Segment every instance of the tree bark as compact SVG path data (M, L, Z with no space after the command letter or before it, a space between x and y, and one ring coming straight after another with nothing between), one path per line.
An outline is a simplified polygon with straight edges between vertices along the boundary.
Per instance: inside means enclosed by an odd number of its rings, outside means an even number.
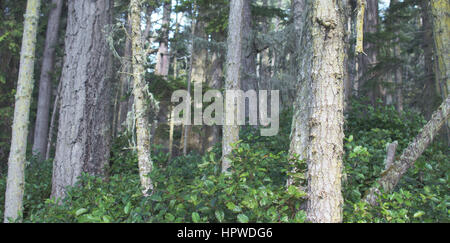
M358 79L358 94L362 95L366 94L374 105L380 88L380 84L369 85L371 86L366 86L367 82L373 78L370 72L373 67L377 64L378 50L375 44L368 38L364 37L363 41L364 45L364 49L365 55L359 55L357 81ZM363 23L364 35L377 33L378 19L378 0L365 0L366 4L364 14L365 14Z
M328 1L307 1L305 9L304 26L301 41L299 72L298 80L297 99L295 104L291 137L290 154L299 156L300 160L305 160L308 166L307 178L308 184L307 220L311 222L341 222L343 201L341 190L341 179L343 148L343 125L344 121L343 112L344 91L343 87L345 50L344 33L344 27L345 19L343 13L342 2Z
M112 102L111 92L112 64L112 56L104 32L112 22L112 11L113 5L111 0L73 0L68 2L68 19L65 44L65 61L61 78L62 86L60 115L52 182L52 198L61 198L65 197L66 187L74 185L83 172L93 175L104 175L104 170L109 160L111 140Z
M425 74L424 89L423 95L421 99L423 101L423 105L422 110L424 114L426 119L430 119L433 111L435 110L439 102L439 95L437 92L436 79L434 76L433 66L434 68L433 59L433 36L432 25L431 21L430 5L429 1L421 1L421 7L423 39L422 47L424 52L424 70Z
M443 98L447 98L449 93L450 83L450 31L449 27L450 19L450 2L445 0L431 0L431 7L433 19L433 26L434 42L436 62L436 78L440 88L440 93Z
M134 100L136 127L137 149L139 164L139 171L142 190L144 196L147 196L153 192L153 185L150 177L149 177L153 167L151 156L150 139L150 126L147 115L148 98L146 94L148 91L144 78L145 70L144 66L145 60L144 51L142 47L141 26L141 8L139 0L131 0L130 5L130 15L132 29L132 33L131 37L133 57L132 60L134 84Z
M242 30L242 39L242 68L240 82L241 82L240 87L245 92L250 90L254 90L258 93L258 79L256 71L256 67L257 51L255 47L255 35L253 27L253 19L251 9L251 0L244 0L242 22L243 23ZM245 101L245 116L247 120L250 113L250 105L248 101Z
M191 112L191 87L193 71L194 60L194 55L195 37L197 24L196 23L196 19L195 16L192 20L191 27L191 40L190 51L189 49L190 56L188 66L189 69L187 73L187 86L188 98L189 102L188 103L188 107L186 107L187 112L190 116ZM183 149L183 155L186 156L188 152L188 143L191 126L190 124L183 124L182 130L182 134L180 143ZM195 15L197 7L197 5L195 5L192 15Z
M248 24L244 22L244 12L245 2L249 0L230 0L230 10L228 32L227 49L228 51L226 65L227 65L226 72L225 90L239 90L241 85L242 65L242 57L244 41L243 35L244 25ZM234 120L232 125L224 123L223 130L222 153L223 158L222 161L222 171L225 172L230 168L231 162L228 157L232 150L231 143L236 143L239 139L239 127ZM225 118L228 114L233 113L235 117L239 114L238 105L225 104ZM225 100L227 100L227 94L225 94Z
M164 0L163 9L162 31L162 35L160 40L159 47L157 55L157 60L155 74L160 75L166 78L167 78L169 71L170 59L168 49L169 32L170 26L171 5L171 1L165 0Z
M402 177L407 171L407 170L413 166L415 162L438 134L439 131L448 119L450 115L450 98L447 98L441 105L438 110L434 112L430 121L423 127L421 131L408 146L403 152L399 160L396 161L383 172L380 178L377 182L386 193L392 192ZM380 188L374 185L368 192L364 199L367 202L372 205L375 205L380 193Z
M206 84L206 80L208 60L208 50L206 45L201 43L209 40L205 30L206 28L206 24L203 19L203 14L208 10L204 8L200 8L195 23L195 30L193 33L192 71L191 76L191 82L194 87L193 113L201 113L203 109L202 94L202 87ZM187 127L187 150L195 150L201 153L203 149L202 134L201 135L202 125L197 125L203 122L194 120L194 124Z
M45 44L42 64L39 87L38 107L36 117L35 129L33 147L33 153L43 159L45 155L47 143L47 138L49 126L49 119L51 96L51 84L52 79L51 75L54 68L54 55L56 46L58 39L58 32L60 24L60 20L63 4L64 4L62 0L52 0L52 8L50 11L47 27Z
M45 160L49 160L50 156L51 149L52 145L52 141L54 136L55 125L56 117L60 100L61 87L61 83L59 83L58 86L57 93L54 101L53 108L48 135L48 139L46 151L45 156Z
M218 52L214 52L211 57L211 61L208 72L207 84L209 88L219 90L222 88L224 72L223 74L223 64L225 63L225 59L223 54ZM205 136L203 142L203 152L210 151L210 149L216 144L220 141L220 129L218 125L214 125L210 126L204 126L204 130ZM217 39L214 41L222 41Z
M119 134L123 132L125 127L125 123L129 110L128 108L133 101L133 97L126 98L127 94L132 90L132 75L129 74L132 72L131 65L132 52L131 41L129 37L131 34L131 21L127 19L127 25L125 29L126 31L126 40L124 46L124 52L122 60L121 72L119 76L119 85L120 85L118 106L115 133Z
M450 21L450 2L445 0L431 0L431 10L433 18L433 30L434 44L436 64L435 71L436 82L440 92L438 92L444 100L447 98L450 91L450 27L449 29ZM447 122L447 128L446 126L447 136L447 140L450 145L450 122Z
M28 130L30 107L33 85L33 79L35 56L35 49L40 6L40 0L28 0L25 17L22 43L20 59L20 67L18 80L12 132L12 136L8 166L7 186L5 196L5 201L4 222L6 223L14 221L18 219L19 214L23 209L23 198L25 183L24 175L26 155Z

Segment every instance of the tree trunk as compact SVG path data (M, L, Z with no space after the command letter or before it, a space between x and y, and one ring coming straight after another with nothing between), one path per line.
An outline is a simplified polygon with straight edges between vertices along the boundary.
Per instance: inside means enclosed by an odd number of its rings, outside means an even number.
M301 42L300 58L298 82L297 99L294 108L294 115L291 136L290 155L298 154L299 158L306 161L308 165L307 179L308 177L308 184L307 220L311 222L341 222L343 201L341 190L341 179L343 148L343 124L344 120L343 113L343 101L344 93L343 86L345 49L343 24L345 20L343 13L342 2L328 1L310 1L306 2L304 24Z
M423 105L422 110L424 114L426 119L430 119L433 111L435 110L439 102L439 95L436 88L436 78L434 77L433 64L433 38L432 27L430 12L430 6L429 1L421 1L421 7L423 39L422 46L424 53L424 63L425 73L424 88L423 97L420 99L423 101Z
M449 93L450 83L450 31L449 27L450 17L450 2L445 0L431 0L431 7L433 19L433 26L434 42L436 62L436 78L440 88L440 93L443 98L447 98Z
M230 10L228 31L227 50L228 50L227 57L226 79L225 84L225 91L230 90L239 90L240 88L242 68L242 57L244 41L243 36L244 25L248 25L244 21L244 10L245 2L249 0L230 0ZM239 127L234 119L232 124L224 123L223 130L222 153L223 158L222 163L222 171L225 172L231 167L231 161L228 157L232 150L231 143L236 143L239 139ZM238 105L234 104L225 104L225 122L230 114L234 114L234 118L239 114ZM225 100L227 100L227 92L225 95Z
M224 55L220 53L216 52L212 54L211 61L208 72L207 84L209 88L219 90L222 88L223 78L223 65L225 61ZM210 151L215 144L217 144L220 140L220 130L218 125L214 125L210 126L204 126L204 130L205 136L203 142L203 152ZM214 40L217 41L222 41L220 40Z
M8 166L7 186L5 196L5 202L4 221L5 223L17 220L19 214L23 209L23 198L25 183L24 175L26 154L30 106L33 87L33 79L37 30L38 19L39 19L40 0L28 0L25 17L22 43L20 61L20 67L18 80L12 132L12 136Z
M60 22L60 18L64 2L61 0L52 0L52 8L50 11L47 27L45 44L40 78L39 91L38 105L36 117L35 129L33 147L33 153L43 159L45 155L47 142L47 138L49 126L49 119L51 95L51 89L52 79L51 75L54 68L54 55L58 38L58 33Z
M162 34L157 55L157 60L155 74L160 75L166 78L167 78L169 71L170 59L168 49L169 32L170 26L171 5L171 1L169 1L165 0L163 6L162 32Z
M147 87L143 78L145 73L144 65L145 61L144 51L142 47L141 35L141 8L139 0L131 0L130 5L130 15L132 29L132 33L131 37L133 58L132 59L134 84L134 102L136 126L137 149L139 164L139 172L143 195L146 196L152 193L153 189L151 178L149 176L152 170L153 165L151 157L150 138L150 126L147 114L148 98L145 92L148 92Z
M413 166L415 162L438 134L439 131L448 119L450 115L450 98L447 98L441 105L437 111L433 114L431 120L423 127L421 131L408 146L403 152L399 160L395 161L391 166L382 173L381 177L377 182L386 193L391 192L396 186L402 177L407 171L407 170ZM368 192L364 199L364 200L372 205L375 205L381 190L377 187L373 187Z
M57 92L54 102L53 106L53 110L51 118L49 130L48 135L48 139L46 151L45 156L45 160L49 160L50 156L51 149L52 145L52 141L54 136L55 125L56 117L60 101L61 85L61 81L58 85Z
M360 95L368 94L367 95L372 103L375 104L376 99L379 92L380 85L378 83L367 85L368 81L373 79L373 75L371 73L373 67L377 64L378 50L375 44L370 39L365 36L364 39L364 51L367 55L359 55L358 68L358 89ZM370 34L369 35L373 34L377 32L378 20L378 0L366 0L366 7L363 26L364 30L364 35Z
M121 134L124 130L125 126L124 122L126 121L129 110L129 103L132 103L132 97L126 98L127 94L132 90L132 76L129 74L132 72L131 67L132 58L131 41L129 37L131 34L131 21L127 19L126 34L127 37L124 46L124 52L122 60L121 72L119 76L119 83L120 87L119 94L119 98L118 96L119 101L117 113L117 118L115 130L116 130L115 134Z
M256 72L256 67L257 51L255 47L255 34L253 28L253 19L251 9L251 0L244 0L242 22L243 23L242 30L242 62L242 71L240 81L241 82L240 86L243 91L255 90L258 94L258 78ZM245 101L245 116L247 120L250 113L250 105L248 101Z
M187 86L188 98L189 102L188 103L188 107L186 107L187 113L190 117L191 111L191 87L193 71L194 59L193 61L194 57L195 37L197 24L196 25L196 20L194 17L191 24L191 40L190 51L189 49L190 56L188 65L187 80ZM180 143L183 149L183 155L186 156L188 152L188 144L189 136L191 128L191 124L183 124L182 131L181 141ZM192 15L195 15L197 7L197 5L195 5ZM189 120L191 119L189 116Z
M449 26L450 20L450 2L445 0L431 0L431 7L433 19L433 26L434 46L435 52L436 66L435 70L436 82L440 92L442 98L445 99L447 98L450 91L450 30ZM450 144L450 122L447 122L447 128L446 126L448 144Z
M111 97L112 57L104 32L112 22L112 11L113 5L111 0L78 0L68 2L68 19L65 44L65 61L61 78L62 85L58 135L57 140L53 172L52 198L61 198L65 196L66 187L74 185L83 172L93 175L103 175L109 160L111 140L112 102Z
M202 92L202 88L206 83L208 55L208 48L198 40L205 42L209 39L205 31L206 25L202 19L206 9L201 8L198 12L198 18L194 21L195 27L192 33L192 43L193 47L191 56L192 62L191 80L190 81L194 87L193 112L195 114L201 114L203 109ZM202 120L195 119L202 116L194 116L194 124L185 126L185 137L187 146L182 147L186 149L186 153L193 150L200 152L203 150L202 133L201 135L202 125L201 127Z

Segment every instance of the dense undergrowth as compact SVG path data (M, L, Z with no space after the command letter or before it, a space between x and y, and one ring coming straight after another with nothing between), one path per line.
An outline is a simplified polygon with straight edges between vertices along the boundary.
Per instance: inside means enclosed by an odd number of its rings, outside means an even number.
M151 174L156 190L152 196L145 198L140 193L136 154L128 148L128 137L118 138L114 143L107 179L83 175L77 186L69 189L66 198L59 203L49 199L51 188L51 161L40 162L32 160L27 164L23 222L305 222L305 214L301 207L306 199L306 193L293 187L285 188L287 173L292 165L305 169L305 163L295 160L289 161L287 153L289 146L290 114L286 112L282 117L280 134L275 137L261 137L256 130L249 128L242 129L240 142L233 153L231 173L220 173L220 145L204 155L191 154L186 157L178 157L169 162L166 152L157 149L153 156L155 170ZM418 160L415 167L405 175L394 193L384 194L378 206L372 208L360 200L383 170L386 144L393 141L399 141L398 156L425 123L424 119L413 111L398 115L392 107L372 108L354 101L352 110L347 116L345 146L343 192L345 198L344 222L449 222L449 164L448 147L443 142L435 141ZM3 217L5 182L4 175L0 180L0 216ZM304 178L300 174L298 183L304 183Z

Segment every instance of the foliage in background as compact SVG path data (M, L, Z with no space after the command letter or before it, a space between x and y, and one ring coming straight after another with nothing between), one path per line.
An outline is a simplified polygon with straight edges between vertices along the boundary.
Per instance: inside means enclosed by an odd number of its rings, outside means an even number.
M51 187L51 161L40 162L32 161L27 167L24 221L29 222L305 222L305 213L301 210L306 194L293 187L285 188L286 175L292 163L304 168L302 161L289 161L287 151L289 144L290 112L284 112L281 119L280 135L275 137L260 137L257 130L250 128L242 129L241 135L242 141L237 145L232 157L233 165L231 169L233 173L220 174L220 146L216 146L212 151L203 156L191 154L186 157L178 157L168 162L167 153L157 148L154 154L155 168L152 177L155 183L156 193L145 199L140 193L136 154L128 148L128 137L117 138L113 148L108 179L83 175L78 186L71 189L63 202L59 204L49 199ZM353 109L347 116L345 150L344 208L345 222L449 222L449 199L448 193L449 164L448 147L437 141L419 159L416 164L401 181L395 192L383 195L379 207L370 207L360 200L366 191L383 171L386 144L393 141L399 141L398 156L418 132L426 121L417 113L407 111L398 116L393 107L376 107L366 106L359 102L352 102ZM0 180L0 217L3 210L5 179L3 176Z
M422 116L415 112L406 111L399 115L392 106L388 107L379 106L375 107L367 106L355 101L351 104L353 108L348 115L346 126L345 159L345 171L346 177L343 190L345 199L344 215L347 222L449 222L450 205L448 192L449 188L449 177L450 169L449 165L448 146L443 142L438 140L432 144L416 162L414 168L409 170L407 174L402 178L395 192L382 195L382 199L378 206L371 207L360 200L385 169L384 161L386 154L386 145L395 141L399 143L396 154L396 159L400 157L402 151L417 134L426 122Z

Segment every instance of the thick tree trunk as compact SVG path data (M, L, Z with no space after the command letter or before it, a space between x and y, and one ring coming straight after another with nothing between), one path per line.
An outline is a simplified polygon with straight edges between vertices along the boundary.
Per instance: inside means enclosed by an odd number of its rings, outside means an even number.
M37 26L39 17L40 4L40 0L28 0L25 17L20 62L20 67L18 80L12 132L12 136L8 166L7 186L5 196L4 223L15 221L23 208L23 198L25 183L24 175L26 154L30 106L33 87L33 79L37 30Z
M345 20L343 13L342 2L328 1L310 1L306 2L304 24L301 42L300 58L297 96L297 100L295 105L291 137L290 153L299 155L301 159L307 160L308 168L307 176L308 185L307 219L311 222L341 222L343 201L341 190L341 179L343 148L343 124L344 120L343 113L343 102L344 92L343 88L345 48L343 24Z
M225 90L240 90L242 67L242 57L244 41L243 39L244 33L243 34L244 26L248 23L244 23L244 10L245 2L249 0L230 0L230 10L228 31L227 50L228 50L226 62L227 67L226 72ZM239 139L239 127L235 120L232 124L224 123L223 130L222 153L223 158L222 161L222 172L227 171L231 165L231 161L227 157L232 151L231 143L236 143ZM227 115L234 114L234 118L239 114L238 105L234 104L225 104L225 122L227 119ZM225 94L225 100L227 100L227 94Z
M112 57L104 32L111 23L113 5L111 0L73 0L68 2L68 19L65 44L65 61L61 78L62 86L59 125L52 181L52 198L64 198L66 187L75 185L78 178L84 172L94 175L103 175L109 159L111 140L111 131L112 111L111 99Z
M139 164L139 172L143 195L146 196L153 193L153 187L151 179L149 176L152 170L153 165L151 157L150 138L150 125L148 120L147 111L148 102L146 92L148 92L147 87L143 78L145 73L144 65L145 61L144 51L142 47L141 35L141 8L139 0L131 0L130 5L130 15L132 29L132 33L131 37L133 57L132 57L134 85L134 102L136 126L137 149Z
M421 131L408 146L403 152L399 160L396 161L383 172L380 179L377 182L385 192L389 193L394 189L402 177L407 171L407 170L413 166L415 162L438 134L439 131L449 118L450 114L450 98L447 98L433 115L430 121L423 127ZM364 199L364 200L372 205L375 205L381 190L377 187L373 187L368 192Z
M50 12L47 27L45 44L40 78L39 89L38 105L36 117L35 129L33 147L33 153L43 159L45 155L47 142L47 138L49 126L49 119L51 96L51 88L52 80L51 75L54 69L54 55L58 38L58 32L60 24L60 20L63 4L64 4L62 0L52 0L52 8Z

